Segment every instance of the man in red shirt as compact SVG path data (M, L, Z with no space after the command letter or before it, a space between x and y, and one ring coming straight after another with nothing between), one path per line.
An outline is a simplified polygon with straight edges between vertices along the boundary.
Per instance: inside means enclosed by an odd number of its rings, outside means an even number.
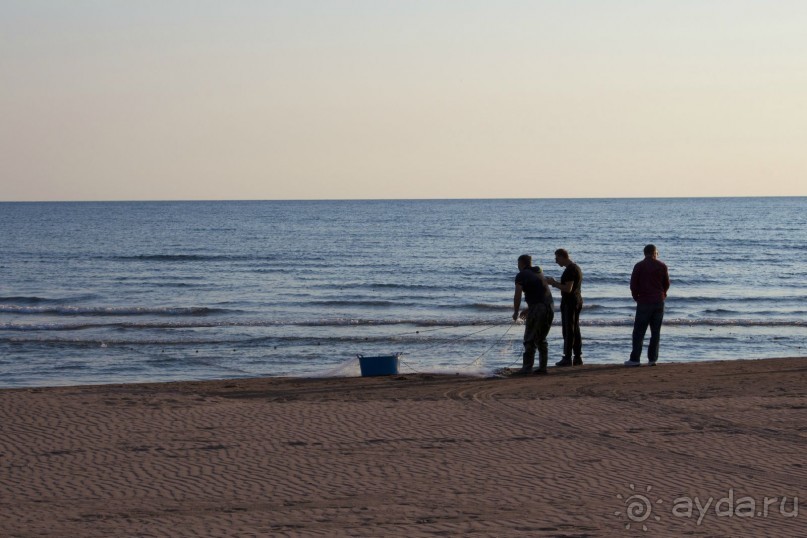
M630 287L633 298L637 305L632 340L632 352L629 360L625 361L625 366L639 366L645 334L649 325L651 332L651 336L648 351L648 359L651 366L655 365L657 360L660 340L660 333L664 312L664 304L670 284L668 269L666 265L658 259L658 250L652 243L644 247L645 258L634 266L630 283Z

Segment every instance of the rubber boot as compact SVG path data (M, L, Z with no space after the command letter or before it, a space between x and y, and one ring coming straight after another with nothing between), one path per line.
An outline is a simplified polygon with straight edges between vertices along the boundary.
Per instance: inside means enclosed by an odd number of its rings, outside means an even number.
M544 357L539 357L539 369L535 370L534 374L539 375L543 375L547 374L547 367L548 359L545 355Z
M527 353L523 353L523 365L520 371L515 372L520 375L527 375L531 374L534 362L534 354L531 358Z

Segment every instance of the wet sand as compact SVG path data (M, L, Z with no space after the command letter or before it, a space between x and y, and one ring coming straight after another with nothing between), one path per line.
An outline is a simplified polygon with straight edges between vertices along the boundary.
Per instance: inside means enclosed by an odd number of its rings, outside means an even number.
M0 537L302 536L509 536L604 537L627 535L666 536L807 536L807 357L684 364L661 364L656 367L587 366L553 371L545 377L479 379L454 376L406 375L381 378L317 379L266 379L9 390L0 391ZM801 514L794 514L794 496L799 498Z

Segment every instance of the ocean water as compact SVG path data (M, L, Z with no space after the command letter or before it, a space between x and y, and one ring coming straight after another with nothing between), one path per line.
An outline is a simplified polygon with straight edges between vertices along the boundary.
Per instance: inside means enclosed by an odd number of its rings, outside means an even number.
M807 198L760 198L752 199L348 201L60 203L0 203L0 386L7 387L272 376L358 375L355 356L404 352L402 371L483 373L520 363L522 326L510 322L517 255L527 253L556 279L563 270L554 263L553 250L566 247L584 272L582 330L586 363L621 363L629 354L634 305L628 289L629 275L646 242L656 243L672 279L662 334L660 360L675 362L807 355ZM560 359L562 343L558 315L550 336L551 362Z

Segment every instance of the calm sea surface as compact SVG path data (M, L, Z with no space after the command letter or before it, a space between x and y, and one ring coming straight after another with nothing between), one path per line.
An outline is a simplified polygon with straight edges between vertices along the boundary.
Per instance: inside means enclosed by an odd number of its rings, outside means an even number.
M672 282L662 334L660 361L694 361L807 355L807 198L760 198L754 199L372 201L273 202L0 203L0 387L202 379L257 376L357 375L355 356L404 352L402 370L485 373L520 361L522 325L511 326L510 316L517 255L529 252L548 274L558 278L562 270L552 261L555 248L566 247L584 271L582 329L587 363L619 363L628 357L634 307L628 287L630 273L645 244L653 241L670 270ZM549 337L551 361L561 358L559 315Z

